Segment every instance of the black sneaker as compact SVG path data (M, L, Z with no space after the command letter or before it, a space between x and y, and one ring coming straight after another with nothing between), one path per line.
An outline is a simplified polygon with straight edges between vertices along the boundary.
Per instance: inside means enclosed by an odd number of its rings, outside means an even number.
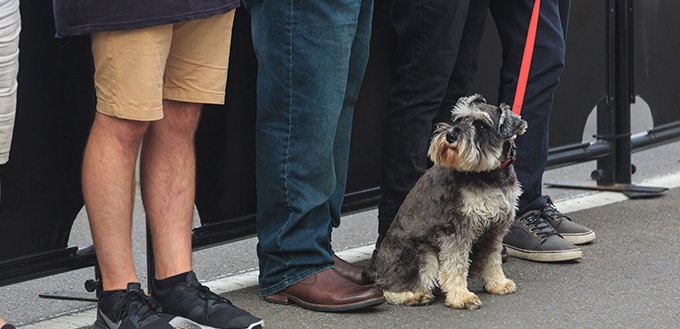
M549 262L564 261L578 259L582 257L582 251L577 247L563 239L547 221L541 218L539 211L530 211L515 219L508 233L503 240L503 244L506 248L509 256L542 262Z
M1 329L16 329L15 326L14 326L11 324L5 324L1 327L0 328Z
M547 204L541 211L540 216L548 221L549 224L567 241L575 245L580 244L584 244L593 241L596 237L595 232L591 229L580 224L575 223L567 216L558 211L555 207L550 197L546 196Z
M160 317L157 306L153 304L143 291L139 283L128 283L127 290L116 291L110 296L100 299L98 304L97 319L91 329L133 329L137 328L150 329L172 329L173 327L165 320ZM112 317L107 316L102 310L102 308L113 311Z
M160 291L154 287L151 298L156 303L160 305L163 311L163 316L177 329L210 329L214 328L225 329L249 329L262 328L264 320L254 317L249 313L236 307L228 300L210 291L208 287L201 285L193 271L187 275L187 281L165 291Z

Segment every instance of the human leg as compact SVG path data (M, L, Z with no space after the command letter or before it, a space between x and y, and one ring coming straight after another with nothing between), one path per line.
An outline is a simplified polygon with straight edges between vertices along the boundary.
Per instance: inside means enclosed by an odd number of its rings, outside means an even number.
M550 221L557 222L554 218L548 218L550 213L555 214L556 209L549 207L547 200L542 194L542 178L547 162L549 144L548 139L549 118L553 103L553 96L559 82L560 75L564 66L565 42L569 5L570 0L551 0L541 2L539 19L530 72L521 114L528 123L527 133L517 138L517 160L514 165L519 180L523 187L523 193L520 197L518 215L504 241L510 255L531 260L548 262L578 259L582 256L581 250L562 238L558 233L565 233L577 225L564 225L561 232L556 231ZM503 47L503 66L501 73L499 92L499 101L511 104L514 99L529 21L534 1L525 0L507 1L490 0L490 8L496 22ZM578 225L584 229L592 233L592 230Z
M191 270L191 231L195 190L195 166L193 137L200 117L201 104L163 100L164 118L151 123L145 136L140 159L140 178L142 197L153 243L156 278L162 279Z
M333 9L313 3L299 3L300 12L290 8L298 1L274 2L247 2L252 19L254 45L259 64L258 79L258 108L256 141L257 153L258 228L261 281L264 296L275 292L308 276L330 267L332 263L328 234L331 219L328 201L337 186L333 149L347 86L348 68L351 49L351 38L356 32L356 24L351 17L359 13L359 1Z
M541 1L540 14L530 73L521 114L522 118L527 121L529 128L525 134L517 138L517 160L514 165L519 180L522 184L524 192L520 198L518 214L542 208L547 202L542 195L542 176L547 163L548 149L548 128L554 93L558 85L560 76L564 66L566 24L569 0ZM501 72L499 92L499 102L513 104L529 22L534 4L533 0L490 0L490 10L496 22L503 47L503 66Z
M336 185L329 202L333 228L340 225L340 212L345 193L348 169L352 122L355 104L358 98L369 57L373 12L373 0L361 0L355 32L351 44L347 74L347 79L344 97L333 144L333 159L336 176Z
M157 120L162 117L162 77L170 42L171 26L161 26L145 29L127 31L95 33L92 37L92 48L95 61L95 84L98 102L97 111L84 156L83 167L83 191L102 277L103 290L98 292L99 300L97 318L93 328L107 328L116 327L116 323L133 328L171 328L168 322L160 317L157 309L143 292L135 274L131 248L131 224L135 190L135 168L141 142L150 125L149 121Z
M379 205L379 235L384 236L405 197L426 169L428 164L426 155L433 122L438 113L454 68L469 6L470 1L431 0L399 1L393 3L390 17L398 37L396 50L393 59L393 70L395 82L390 92L383 127L383 157L381 187L381 199Z
M441 104L435 123L440 122L450 121L451 117L451 111L453 107L461 97L469 95L477 72L480 47L482 37L484 33L489 4L489 0L476 0L471 2L469 6L455 65L447 86L445 97Z
M195 161L194 138L203 103L224 104L229 48L234 14L230 12L204 19L173 24L172 41L165 70L163 86L163 119L152 122L145 136L141 154L140 175L143 199L153 243L156 276L151 285L152 294L151 299L162 308L163 315L174 327L247 328L261 328L263 321L236 307L227 299L212 292L200 283L192 269L192 248L191 233L195 188Z
M161 26L152 28L127 31L96 33L92 35L92 49L95 65L95 85L97 96L97 110L84 155L82 175L83 191L94 243L102 276L102 291L98 291L98 313L93 328L111 328L116 323L133 328L171 328L168 322L160 318L154 305L150 304L137 279L132 258L131 227L135 190L135 169L141 143L151 121L162 118L161 85L166 56L169 49L168 26Z
M195 190L195 161L194 136L200 116L201 107L203 103L224 104L230 43L234 14L233 10L227 13L203 19L173 24L170 28L170 42L162 80L163 118L152 123L145 137L141 155L140 172L142 195L154 246L156 280L191 271L191 229Z
M251 12L253 43L258 61L258 104L256 141L257 153L256 165L258 200L257 228L259 241L258 248L262 293L268 301L282 303L295 302L306 308L323 311L336 311L356 309L385 302L378 290L354 284L331 268L334 262L330 244L331 227L337 223L345 184L352 110L358 91L357 78L365 68L365 54L352 53L366 47L367 35L359 36L359 29L365 29L370 16L365 10L370 9L372 2L358 0L347 3L290 0L276 2L246 1L246 8Z
M370 40L372 26L373 8L373 0L362 0L354 38L352 42L349 63L347 85L333 145L333 159L336 176L335 188L329 200L329 208L331 220L328 232L328 240L332 242L332 230L340 225L341 209L346 188L352 123L354 109L361 87L369 56ZM362 284L361 274L366 267L350 264L333 253L334 268L343 276L356 283Z
M9 0L0 2L0 165L6 164L9 159L9 155L14 127L16 108L16 101L18 84L17 81L17 76L19 68L19 37L21 29L21 20L18 0Z
M83 190L94 243L97 253L99 266L101 270L103 290L98 293L99 298L97 320L92 328L110 328L110 323L120 321L135 328L171 328L167 322L161 319L142 293L134 269L131 247L131 218L134 199L135 178L134 169L140 141L149 123L115 118L97 112L86 148L83 163Z
M149 123L116 118L97 112L84 153L82 177L83 194L94 244L97 251L99 266L101 270L104 290L126 289L128 282L136 282L131 246L131 219L134 200L135 178L135 164L141 140Z

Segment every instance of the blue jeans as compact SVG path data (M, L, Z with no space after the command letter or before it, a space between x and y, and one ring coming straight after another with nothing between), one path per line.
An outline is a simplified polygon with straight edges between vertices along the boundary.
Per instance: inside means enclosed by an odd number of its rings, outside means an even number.
M517 138L517 160L514 165L519 180L524 191L520 198L518 215L530 210L540 209L547 203L542 194L542 178L547 162L549 146L548 141L548 131L550 115L553 103L553 96L558 84L564 66L565 46L570 0L542 0L534 50L521 116L528 124L527 132ZM490 11L497 26L503 49L503 64L500 77L499 102L503 102L512 106L515 94L531 12L533 8L534 0L491 0L489 4Z
M332 229L340 224L340 210L346 186L352 117L368 59L373 6L372 0L243 0L251 16L252 38L258 62L256 140L256 180L258 204L257 216L258 250L261 289L264 296L276 293L310 276L333 266L331 239Z

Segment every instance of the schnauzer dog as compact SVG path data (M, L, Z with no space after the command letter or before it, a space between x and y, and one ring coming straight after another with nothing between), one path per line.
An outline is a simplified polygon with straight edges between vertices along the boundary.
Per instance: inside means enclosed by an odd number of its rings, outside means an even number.
M438 285L446 295L446 305L453 308L477 309L481 304L479 297L467 289L467 275L480 275L486 291L493 294L507 294L516 291L516 283L506 278L501 267L501 241L513 221L521 188L512 165L515 157L514 139L525 132L527 123L503 104L498 107L490 105L478 94L460 99L452 110L452 122L439 124L433 133L428 154L435 165L427 170L407 196L380 246L373 262L363 273L364 282L374 282L383 290L388 303L403 305L427 305L434 299L433 290Z

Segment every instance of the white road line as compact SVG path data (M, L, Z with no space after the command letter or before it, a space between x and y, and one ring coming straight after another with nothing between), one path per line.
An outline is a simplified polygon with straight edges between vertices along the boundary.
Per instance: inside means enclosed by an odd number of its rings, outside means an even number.
M598 192L593 194L578 197L571 199L556 202L556 206L561 212L568 213L606 205L626 200L628 198L621 193L615 192ZM65 329L70 329L88 327L92 325L96 318L96 310L92 309L80 313L59 317L22 327L22 329L44 329L48 328ZM222 294L233 291L258 285L258 270L202 283L207 286L214 292L218 294ZM338 252L338 256L349 262L356 262L366 260L370 258L373 251L373 244L369 245L345 250ZM676 173L671 175L650 179L642 182L640 185L672 188L680 187L680 173Z

